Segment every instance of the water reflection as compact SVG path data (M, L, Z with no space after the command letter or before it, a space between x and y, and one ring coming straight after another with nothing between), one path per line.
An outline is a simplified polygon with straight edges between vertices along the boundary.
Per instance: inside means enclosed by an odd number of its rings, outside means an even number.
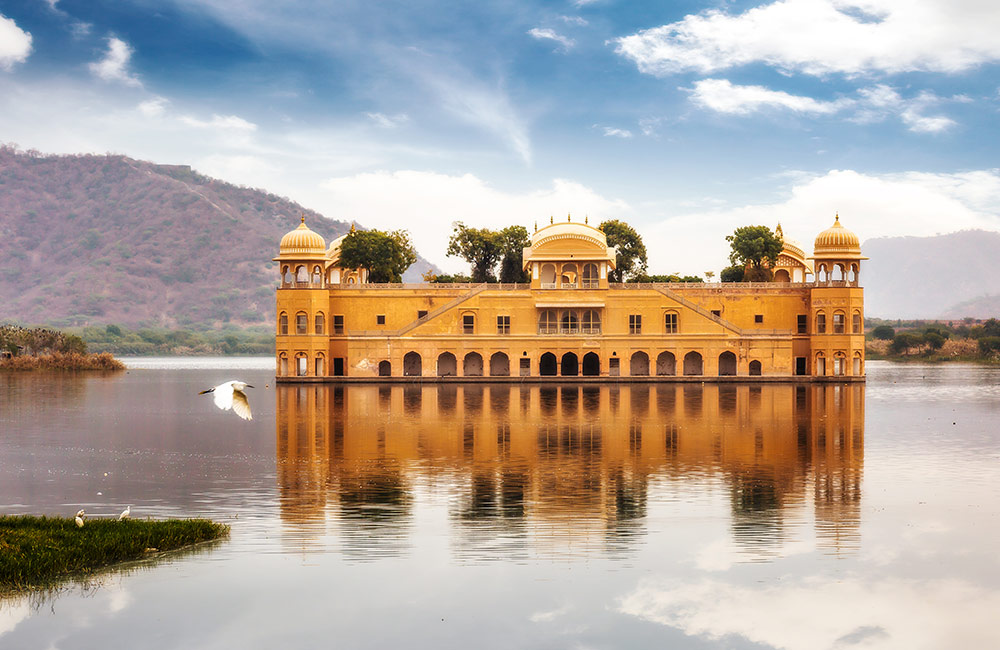
M307 550L335 526L344 555L361 559L408 552L415 514L421 500L448 500L448 531L455 558L508 559L548 553L566 556L594 554L627 555L647 536L647 512L654 507L704 503L719 494L729 502L731 539L751 557L764 558L779 552L788 534L788 522L811 518L817 543L835 553L857 548L863 461L864 385L559 385L411 385L399 386L277 386L277 470L281 518L296 544Z

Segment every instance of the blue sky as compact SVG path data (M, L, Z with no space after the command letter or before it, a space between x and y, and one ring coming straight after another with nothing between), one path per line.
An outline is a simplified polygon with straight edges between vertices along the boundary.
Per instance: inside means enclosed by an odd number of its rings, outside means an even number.
M725 235L741 224L777 224L807 247L837 212L863 238L899 234L928 235L968 228L1000 229L1000 172L996 154L1000 103L1000 5L986 0L795 0L748 2L626 2L619 0L460 2L341 2L238 0L0 0L0 140L53 153L114 152L159 162L190 164L203 173L288 196L335 219L354 219L369 227L409 229L420 251L447 270L463 270L464 264L443 254L452 221L492 227L562 218L622 218L634 224L646 238L652 272L700 273L725 266Z

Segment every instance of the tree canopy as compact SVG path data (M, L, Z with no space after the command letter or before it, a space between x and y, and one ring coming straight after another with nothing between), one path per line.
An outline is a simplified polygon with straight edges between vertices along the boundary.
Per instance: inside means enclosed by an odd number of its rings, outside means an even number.
M767 281L771 279L771 272L769 268L775 264L783 248L783 241L766 226L743 226L735 230L733 234L726 237L731 246L730 263L735 266L741 266L745 268L744 279L748 281Z
M348 234L340 245L340 264L346 268L365 268L368 272L368 281L374 283L398 283L402 281L402 275L418 258L410 241L408 232L404 230L387 232L376 230L357 230Z
M600 224L599 229L605 233L608 246L618 246L618 254L616 260L616 269L609 272L609 280L615 282L623 282L645 275L647 268L647 252L641 237L636 230L627 223L617 220L607 220Z
M450 238L447 251L447 255L461 257L471 264L471 277L473 282L497 282L496 266L500 264L499 281L507 283L527 282L527 276L522 269L522 250L529 245L530 241L527 229L522 226L510 226L498 231L482 228L471 228L459 221L453 224L453 233Z

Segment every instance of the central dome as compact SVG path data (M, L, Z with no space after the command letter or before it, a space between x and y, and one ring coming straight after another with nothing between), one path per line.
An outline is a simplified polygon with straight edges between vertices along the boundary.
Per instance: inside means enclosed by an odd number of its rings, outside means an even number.
M838 214L834 224L816 237L814 245L814 255L852 253L860 254L860 243L857 235L840 224Z
M282 237L280 244L280 255L325 255L326 247L324 237L306 227L304 215L299 226Z

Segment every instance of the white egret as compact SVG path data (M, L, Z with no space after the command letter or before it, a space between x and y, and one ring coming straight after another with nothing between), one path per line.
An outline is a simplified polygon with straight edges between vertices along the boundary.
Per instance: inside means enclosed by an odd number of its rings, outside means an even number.
M83 517L78 514L75 518L75 522L77 527L83 527L84 525L84 521Z
M76 514L76 517L80 517L81 518L85 517L85 511L84 509L80 509Z
M127 506L125 510L119 515L118 520L119 521L130 519L130 506L131 505Z
M200 392L199 394L214 393L214 402L217 407L223 410L232 410L240 417L246 420L252 419L250 406L244 389L254 387L244 382L236 380L231 380L212 388Z

